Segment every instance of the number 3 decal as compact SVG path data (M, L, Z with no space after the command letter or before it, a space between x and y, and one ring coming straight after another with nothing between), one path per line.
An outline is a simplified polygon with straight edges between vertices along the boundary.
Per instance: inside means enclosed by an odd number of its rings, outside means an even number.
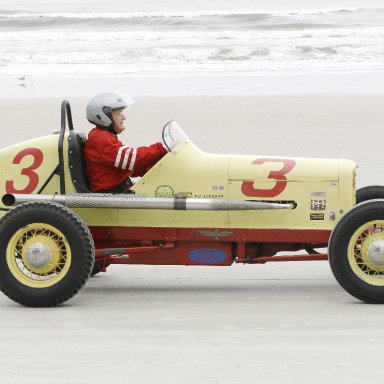
M24 158L28 156L32 156L33 160L32 164L26 167L22 168L20 173L28 178L28 184L24 188L20 189L15 188L14 181L12 180L7 180L5 187L7 193L20 193L29 194L33 192L36 188L39 182L39 177L35 170L42 164L43 160L43 154L41 150L37 148L26 148L18 153L13 160L11 164L20 164Z
M284 165L281 169L269 172L268 179L275 180L275 185L270 189L258 189L254 188L254 181L247 181L242 183L241 190L244 195L251 197L273 197L277 196L283 192L286 187L287 183L287 178L284 176L293 169L296 163L294 160L286 159L278 159L266 158L264 159L257 159L251 163L254 164L261 165L265 163L272 162L282 163Z

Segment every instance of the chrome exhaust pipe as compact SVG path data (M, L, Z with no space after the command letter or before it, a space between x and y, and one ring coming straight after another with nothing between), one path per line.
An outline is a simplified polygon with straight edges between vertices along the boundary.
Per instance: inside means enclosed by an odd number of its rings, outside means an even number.
M8 206L20 205L27 202L55 202L71 208L109 208L132 209L153 209L176 210L208 210L206 211L229 210L233 211L242 210L259 210L282 209L293 209L296 205L292 202L282 203L251 201L190 198L186 197L164 198L150 198L139 195L131 194L116 194L88 193L86 194L48 195L12 194L7 194L3 195L2 200L3 205Z

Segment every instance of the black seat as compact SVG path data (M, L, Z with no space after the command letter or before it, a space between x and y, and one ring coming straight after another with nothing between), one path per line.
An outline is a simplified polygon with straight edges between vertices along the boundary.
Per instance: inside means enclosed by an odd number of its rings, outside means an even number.
M68 151L69 167L72 181L77 193L92 193L88 188L88 179L86 171L86 165L83 151L85 142L87 138L85 134L83 133L76 132L72 130L69 134L68 141Z

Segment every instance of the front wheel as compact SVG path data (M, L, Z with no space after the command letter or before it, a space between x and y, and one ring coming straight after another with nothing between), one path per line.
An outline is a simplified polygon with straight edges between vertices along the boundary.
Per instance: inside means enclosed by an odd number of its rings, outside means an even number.
M384 199L384 186L379 185L375 185L373 186L368 186L360 188L356 190L356 204L358 204L365 201L376 199Z
M340 285L353 296L363 301L370 303L384 303L384 200L365 201L354 207L344 215L333 230L329 243L329 260L332 271Z
M89 230L79 216L67 208L55 203L45 202L33 202L24 204L11 210L0 220L0 288L3 293L13 300L23 305L33 307L45 307L58 305L74 296L82 287L90 276L94 263L94 243Z

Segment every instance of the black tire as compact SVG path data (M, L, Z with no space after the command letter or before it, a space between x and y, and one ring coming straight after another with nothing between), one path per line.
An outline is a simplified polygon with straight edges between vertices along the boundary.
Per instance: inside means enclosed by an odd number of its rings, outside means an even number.
M365 201L376 199L384 199L384 186L374 185L376 186L369 186L361 188L356 191L356 204L358 204Z
M384 200L375 200L361 203L354 207L343 216L334 229L331 236L328 249L329 253L329 260L332 271L337 280L344 289L353 296L362 301L375 304L384 303Z
M94 265L94 243L88 228L79 216L69 209L59 204L48 202L34 202L24 204L9 211L0 221L0 288L3 293L16 302L29 307L46 307L55 306L66 301L72 297L82 288L89 277Z

